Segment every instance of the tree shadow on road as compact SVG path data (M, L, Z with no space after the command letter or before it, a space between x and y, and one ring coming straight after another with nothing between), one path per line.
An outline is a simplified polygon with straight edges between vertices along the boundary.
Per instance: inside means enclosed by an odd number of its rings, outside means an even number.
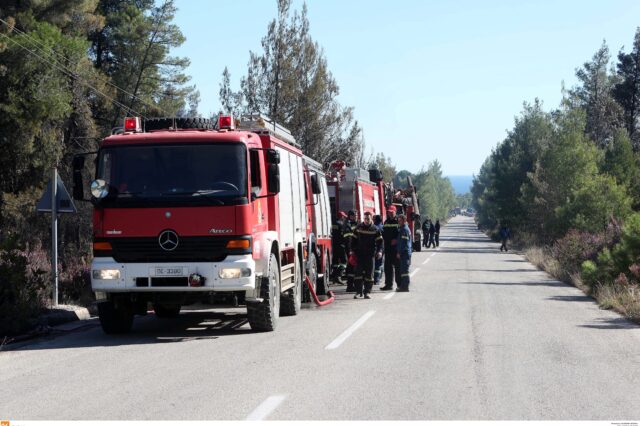
M234 312L188 311L181 313L177 318L169 319L161 319L152 314L142 317L136 316L131 333L110 335L104 334L97 320L92 320L73 329L64 331L53 329L50 334L15 348L7 347L2 350L18 351L88 347L137 345L144 344L171 343L191 341L217 339L226 336L256 333L249 328L246 313Z
M495 286L539 286L562 287L573 287L567 284L554 280L550 279L548 280L525 281L511 282L496 282L471 281L461 282L458 284L486 285Z
M617 318L603 318L597 319L598 323L594 324L584 324L579 326L583 328L602 329L604 330L609 329L640 329L640 325L634 323L630 320L623 317Z

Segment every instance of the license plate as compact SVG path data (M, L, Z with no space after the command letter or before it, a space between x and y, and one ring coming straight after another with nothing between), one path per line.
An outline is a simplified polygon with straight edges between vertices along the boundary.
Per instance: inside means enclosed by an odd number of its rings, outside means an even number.
M151 275L156 277L177 276L185 276L187 275L185 267L156 267L152 268Z

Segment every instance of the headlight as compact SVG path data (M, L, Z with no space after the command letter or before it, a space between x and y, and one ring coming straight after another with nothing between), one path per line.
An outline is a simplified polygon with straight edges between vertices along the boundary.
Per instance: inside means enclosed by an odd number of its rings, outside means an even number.
M250 268L224 268L219 270L219 277L223 279L230 279L243 277L247 277L251 276L251 272L252 272Z
M120 270L114 269L107 269L105 270L93 270L92 273L93 279L104 280L116 280L120 279Z

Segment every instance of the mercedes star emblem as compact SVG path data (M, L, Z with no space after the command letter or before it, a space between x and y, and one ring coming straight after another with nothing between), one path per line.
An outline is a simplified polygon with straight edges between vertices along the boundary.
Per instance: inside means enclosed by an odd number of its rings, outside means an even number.
M158 241L161 248L166 251L172 251L177 248L179 241L178 235L174 231L170 230L164 230L159 236Z

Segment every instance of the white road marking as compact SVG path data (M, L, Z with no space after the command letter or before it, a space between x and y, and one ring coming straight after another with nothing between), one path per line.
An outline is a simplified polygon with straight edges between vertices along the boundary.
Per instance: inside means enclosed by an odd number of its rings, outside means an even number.
M393 292L388 294L382 299L387 300L388 300L392 298L392 297L397 293Z
M429 258L428 258L422 263L423 265L429 262L431 258L430 256Z
M409 277L412 278L420 269L421 268L417 268L412 272L410 273Z
M438 253L435 252L433 253L432 253L430 257L432 257L436 255Z
M366 313L352 325L328 345L324 348L327 350L332 350L338 348L342 343L371 317L375 314L375 311L369 311Z
M256 408L253 412L249 414L246 420L250 421L263 420L270 414L286 399L287 395L275 395L269 397Z

